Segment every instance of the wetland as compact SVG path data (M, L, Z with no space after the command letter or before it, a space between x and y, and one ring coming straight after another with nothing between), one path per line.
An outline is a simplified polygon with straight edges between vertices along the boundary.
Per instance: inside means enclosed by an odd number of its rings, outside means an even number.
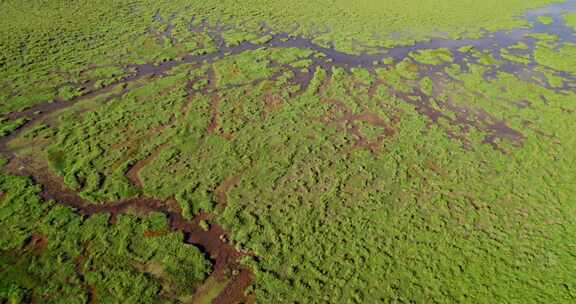
M0 238L0 302L13 303L160 303L282 303L477 302L572 303L576 297L574 238L576 230L574 196L576 145L572 132L576 110L576 1L455 1L451 0L421 1L245 1L102 1L97 3L25 0L0 2L0 128L0 227L5 233Z

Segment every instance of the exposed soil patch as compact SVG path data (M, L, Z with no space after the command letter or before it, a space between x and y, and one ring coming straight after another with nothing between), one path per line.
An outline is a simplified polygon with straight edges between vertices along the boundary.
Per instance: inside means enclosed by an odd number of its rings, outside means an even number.
M211 96L211 107L212 113L210 122L207 128L207 134L214 134L219 128L219 117L220 115L219 110L220 102L220 98L217 93Z
M48 245L48 241L47 237L44 236L39 234L33 234L27 245L27 248L35 255L41 255L47 247Z
M246 295L243 291L247 289L250 285L254 279L253 275L251 271L245 268L242 268L233 273L233 279L228 283L223 291L214 299L213 304L225 304L234 303L237 301L234 299L239 299L241 303L252 303L256 300L253 295Z
M393 127L376 114L366 111L359 114L354 114L352 110L347 107L343 102L336 100L329 99L323 101L334 106L333 112L329 114L329 117L324 118L324 121L328 123L335 123L339 125L349 134L353 136L356 140L353 147L367 149L374 153L376 153L385 139L391 137L396 133ZM362 133L360 123L364 123L369 125L378 129L378 133L372 140Z
M231 189L237 185L241 178L241 174L237 174L225 180L215 189L214 193L216 200L219 204L218 208L224 209L227 205L228 201L228 193Z
M264 120L269 117L273 113L277 111L283 107L286 102L285 101L282 97L276 95L269 91L264 94L263 99L264 97L264 108L262 112L261 113L261 119Z
M532 103L530 101L526 100L521 100L516 103L516 106L520 109L530 108L532 105Z
M140 178L139 174L142 169L155 160L168 145L169 144L162 144L155 149L149 156L142 160L138 162L127 171L126 176L137 188L142 189L143 187L143 183Z

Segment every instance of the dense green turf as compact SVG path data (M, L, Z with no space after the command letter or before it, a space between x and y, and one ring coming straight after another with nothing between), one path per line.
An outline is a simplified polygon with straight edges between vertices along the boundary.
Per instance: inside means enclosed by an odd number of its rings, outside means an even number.
M531 24L519 14L555 1L252 1L239 3L228 1L30 1L0 1L0 105L2 138L25 126L6 146L5 156L21 161L0 176L0 229L10 232L0 237L0 301L86 301L95 297L101 302L201 302L218 296L228 282L209 277L211 263L177 231L146 238L152 232L168 230L164 214L123 214L113 224L106 213L86 217L59 202L40 200L40 187L65 188L78 194L90 206L105 206L142 196L175 202L186 219L212 214L198 223L205 231L217 223L230 233L231 244L248 255L242 260L255 274L249 291L259 303L373 303L377 302L442 303L570 303L576 300L575 216L576 144L572 129L576 111L576 35L553 32L556 26L575 27L573 13L554 14L542 9ZM444 36L443 42L380 50L369 46L392 46ZM525 31L499 32L497 38L480 32L522 27ZM41 185L13 173L31 173ZM381 52L380 56L349 55L362 52Z
M576 14L567 14L565 17L565 21L568 26L572 26L571 27L576 29Z

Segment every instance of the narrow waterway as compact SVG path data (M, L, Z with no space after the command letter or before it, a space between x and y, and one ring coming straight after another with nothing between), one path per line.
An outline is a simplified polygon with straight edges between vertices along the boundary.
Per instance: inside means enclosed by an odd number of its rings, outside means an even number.
M477 51L490 54L503 64L493 67L494 71L503 71L519 75L527 75L524 80L547 84L542 74L534 70L538 65L533 56L538 40L529 36L533 34L547 34L557 36L559 45L576 42L575 30L565 25L563 15L569 12L576 13L576 0L569 0L564 3L556 4L529 12L523 17L532 24L531 28L509 30L491 33L485 32L483 38L454 40L444 39L435 39L411 46L380 49L378 53L348 54L329 47L320 46L312 39L294 36L287 33L273 34L266 43L258 44L244 42L232 47L227 47L222 36L223 27L211 27L204 23L197 27L190 27L194 31L207 31L220 47L218 52L202 55L186 55L181 58L159 64L126 65L126 70L136 72L107 87L91 90L86 94L71 101L57 100L53 102L38 105L24 111L9 114L6 118L10 120L29 118L28 122L11 134L0 139L0 154L12 162L4 169L7 173L29 176L37 183L43 186L42 197L70 206L83 215L106 212L115 215L127 212L133 208L164 213L170 220L172 230L184 233L186 237L185 242L202 248L215 262L215 273L219 274L232 269L239 269L238 279L232 282L236 289L228 292L238 296L250 284L251 276L249 271L239 265L238 261L244 255L224 240L225 232L219 227L215 225L208 230L201 229L198 224L200 220L209 219L211 215L201 214L192 220L186 219L164 201L146 197L138 197L133 199L101 205L92 205L84 201L77 193L66 188L58 178L28 166L32 163L20 158L7 144L15 138L53 113L83 101L108 94L125 85L133 83L148 76L162 77L176 67L186 64L205 64L217 61L225 57L265 48L294 48L314 51L324 56L309 56L312 63L309 75L303 75L295 69L293 82L302 87L301 93L306 89L315 71L321 68L329 71L337 67L347 70L358 68L373 71L377 68L388 68L410 56L415 51L448 48L454 57L454 62L425 67L422 77L444 73L444 69L451 64L458 64L464 72L472 64L478 64L478 59L473 53L458 50L466 46L473 46ZM530 61L527 65L507 60L501 56L501 51L519 43L527 45L526 49L517 51L519 55L529 56ZM496 133L517 140L523 139L521 135L499 122L485 128L487 132L492 130ZM378 118L365 114L361 116L348 113L346 109L342 109L347 122L359 120L368 121L375 125L385 125ZM576 77L556 70L556 74L565 79L565 85L558 90L576 90ZM172 35L173 26L169 25L161 36L176 43ZM554 21L547 25L537 21L540 16L551 17ZM108 96L108 101L126 93L130 90L125 88L118 93ZM413 99L403 93L396 92L397 98L404 98L412 103ZM438 117L439 113L432 113L430 108L422 108L423 113L430 112L431 119ZM358 145L371 147L372 143L360 139ZM167 22L158 14L154 14L154 20L162 23ZM487 142L493 141L495 135L488 135ZM259 34L263 37L272 33L266 31ZM354 128L350 131L356 134L358 130Z

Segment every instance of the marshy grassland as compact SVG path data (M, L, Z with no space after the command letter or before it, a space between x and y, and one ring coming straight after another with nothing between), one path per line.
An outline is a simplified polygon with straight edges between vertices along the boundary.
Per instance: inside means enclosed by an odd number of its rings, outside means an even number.
M574 303L576 299L576 136L576 1L521 0L409 0L221 1L191 0L158 1L0 0L0 303Z

